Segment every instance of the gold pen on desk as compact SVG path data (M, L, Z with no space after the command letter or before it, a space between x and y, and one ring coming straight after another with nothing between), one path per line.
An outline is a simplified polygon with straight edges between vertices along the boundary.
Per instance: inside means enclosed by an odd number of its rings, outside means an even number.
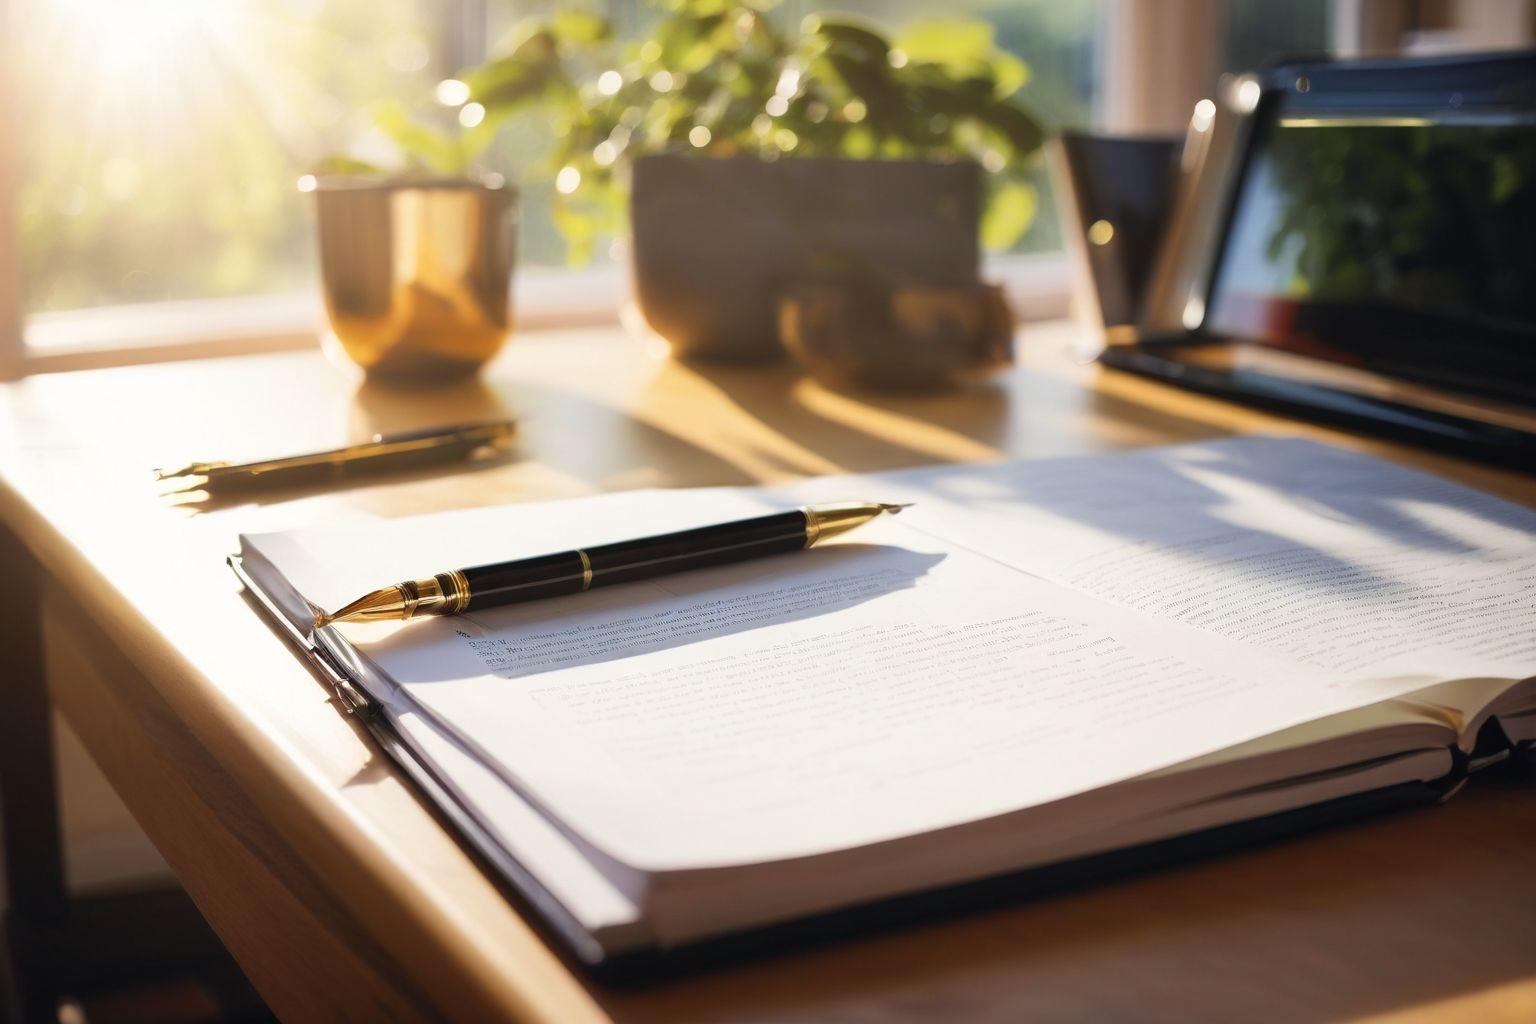
M210 490L301 484L350 475L391 471L415 466L440 464L468 457L481 449L506 450L515 435L514 421L506 420L432 428L408 433L374 436L370 441L342 448L245 463L195 462L177 470L156 469L156 480L179 480L183 478L202 478L194 487Z
M593 588L806 549L829 538L852 530L885 513L896 514L910 505L869 502L843 502L805 506L799 509L678 532L438 573L433 577L403 582L376 590L316 620L317 627L340 621L402 620L421 615L449 615L501 605L583 592Z

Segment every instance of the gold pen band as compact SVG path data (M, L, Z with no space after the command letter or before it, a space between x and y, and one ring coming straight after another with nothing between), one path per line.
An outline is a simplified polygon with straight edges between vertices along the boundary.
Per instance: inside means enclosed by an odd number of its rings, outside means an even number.
M813 546L820 537L820 518L812 507L806 506L801 508L806 520L805 532L806 536L805 543L806 548Z
M466 609L471 596L467 579L461 570L451 570L423 580L406 581L397 585L403 605L403 614L399 617L408 619L418 614L458 614Z
M582 591L589 591L593 578L593 571L589 556L583 549L577 549L576 553L578 554L582 565Z
M451 570L433 577L438 580L444 600L440 614L458 614L466 609L471 596L468 582L463 572L459 570Z

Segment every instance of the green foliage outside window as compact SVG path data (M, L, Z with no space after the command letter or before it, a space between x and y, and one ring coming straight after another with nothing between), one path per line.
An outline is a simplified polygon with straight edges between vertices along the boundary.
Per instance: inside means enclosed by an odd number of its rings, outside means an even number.
M585 262L598 239L623 231L626 162L635 154L682 147L713 155L752 154L764 159L806 157L976 159L993 175L981 234L988 248L1008 249L1024 234L1036 215L1040 199L1030 177L1042 138L1040 122L1016 97L1029 78L1028 66L996 45L993 26L984 21L924 20L890 36L859 18L812 14L788 29L772 16L775 0L668 0L664 16L643 39L619 42L607 17L569 9L519 27L502 55L461 73L462 91L444 96L457 111L460 131L445 131L411 118L395 103L381 108L380 123L404 153L408 170L461 175L477 162L508 120L531 113L553 122L552 152L544 171L555 183L552 211L573 262ZM356 170L356 163L343 160L327 169Z

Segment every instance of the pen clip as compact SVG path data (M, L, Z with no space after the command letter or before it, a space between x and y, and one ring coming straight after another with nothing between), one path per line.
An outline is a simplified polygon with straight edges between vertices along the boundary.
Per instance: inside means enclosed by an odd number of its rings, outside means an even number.
M413 431L389 434L377 433L372 435L369 444L378 446L407 445L422 441L433 441L440 445L458 444L472 442L485 445L500 445L510 440L515 435L515 422L511 420L498 420L478 423L463 424L449 427L434 427Z
M381 432L372 434L367 444L394 444L433 439L455 439L474 430L478 425L462 425L451 427L434 427L411 431L386 434Z

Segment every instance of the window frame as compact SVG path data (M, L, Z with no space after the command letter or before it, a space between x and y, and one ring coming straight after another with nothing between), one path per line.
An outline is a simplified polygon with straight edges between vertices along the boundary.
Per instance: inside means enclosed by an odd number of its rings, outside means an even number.
M20 171L14 103L4 70L13 62L0 60L0 381L35 373L317 347L325 331L317 295L307 293L118 306L24 316L14 203ZM1147 16L1139 0L1099 0L1106 8L1096 44L1098 88L1094 120L1118 131L1166 130L1167 109L1190 106L1175 97L1154 113L1116 99L1167 89L1169 70L1215 59L1220 37L1201 17L1178 18L1177 46L1137 44L1136 28ZM619 323L627 291L625 271L616 265L593 270L519 269L514 278L515 331ZM1071 277L1065 253L991 257L985 264L987 274L1004 285L1023 321L1058 318L1068 314ZM454 0L444 6L442 29L447 64L460 67L483 55L486 0ZM0 0L0 42L14 37L6 31L13 0ZM1216 0L1176 0L1206 11Z
M0 0L0 380L15 379L24 373L25 346L22 331L22 314L19 240L15 217L16 182L19 178L18 121L14 108L13 91L9 86L8 69L15 65L10 58L11 42L12 5L10 0Z

